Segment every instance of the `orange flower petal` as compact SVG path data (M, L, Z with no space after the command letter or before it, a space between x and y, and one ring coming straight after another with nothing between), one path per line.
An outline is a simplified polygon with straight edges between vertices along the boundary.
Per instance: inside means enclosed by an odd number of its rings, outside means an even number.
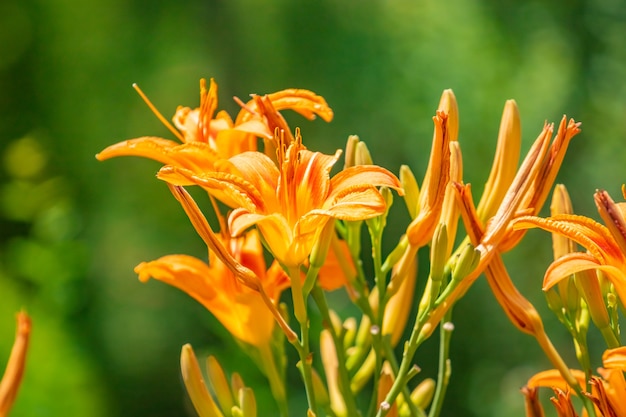
M211 267L199 259L186 255L169 255L150 262L144 262L136 266L135 271L143 282L147 281L151 277L177 288L188 294L211 312L233 336L245 342L258 346L268 342L271 337L274 321L273 317L259 293L238 284L236 279L223 263L213 258Z
M17 314L17 327L15 340L4 374L0 383L0 416L6 416L9 412L17 395L22 379L25 367L27 353L29 344L31 328L31 321L26 313L22 312Z
M544 291L549 289L562 279L578 272L591 269L602 271L613 284L616 292L622 303L626 302L626 275L624 271L614 266L600 264L596 258L588 254L580 253L573 253L564 256L553 262L547 270L544 278L543 287Z
M117 143L106 148L95 156L100 161L119 156L136 156L149 158L167 164L171 164L175 160L168 155L168 151L181 144L170 140L156 137L141 137L134 139L128 140Z
M604 350L605 351L602 357L603 367L610 369L618 369L622 371L622 372L626 372L626 346L622 346L617 348Z
M331 180L331 193L329 196L330 200L334 198L334 194L340 193L344 190L358 185L369 185L379 187L387 187L396 190L401 195L403 195L403 189L397 177L384 168L374 165L359 165L347 168L336 174Z
M543 371L536 374L530 378L526 385L530 388L546 387L549 388L557 388L564 391L568 389L568 385L557 369L551 369L549 370ZM579 370L575 370L571 369L570 371L579 383L581 387L585 387L586 379L585 373Z

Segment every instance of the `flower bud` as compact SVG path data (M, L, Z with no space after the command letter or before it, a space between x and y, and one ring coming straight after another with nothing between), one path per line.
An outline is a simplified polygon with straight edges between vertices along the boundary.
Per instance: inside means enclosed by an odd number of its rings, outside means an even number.
M209 356L207 359L207 372L210 385L222 410L231 410L234 404L234 400L229 384L222 368L214 356Z
M403 197L411 218L413 219L417 216L418 212L419 195L420 193L418 184L416 179L410 168L406 165L402 165L400 168L399 175L400 182L404 190L404 195Z
M427 378L419 383L411 393L410 397L412 402L420 409L424 409L429 406L434 394L436 386L436 382L431 378Z
M190 344L183 345L181 353L181 371L184 383L190 398L198 415L202 417L209 416L214 416L223 417L223 415L210 394L206 385L196 357Z
M241 411L241 417L257 417L257 406L256 401L253 390L248 387L244 387L238 391L238 396L239 408Z
M447 255L448 241L447 229L445 224L440 223L435 230L431 244L430 259L431 264L430 267L430 278L436 282L440 282L443 277L443 273L448 257Z
M356 165L355 160L356 162L356 148L360 138L356 135L349 135L346 145L344 169L351 167Z
M452 269L452 279L455 281L460 281L466 276L470 274L478 265L481 256L480 251L475 248L471 243L468 243L461 252Z
M356 144L355 159L355 165L373 165L373 161L370 153L365 143L361 141Z

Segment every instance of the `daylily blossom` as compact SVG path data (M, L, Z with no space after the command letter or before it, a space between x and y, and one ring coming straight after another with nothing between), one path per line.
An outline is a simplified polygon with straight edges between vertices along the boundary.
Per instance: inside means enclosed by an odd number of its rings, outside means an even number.
M545 291L557 283L573 274L581 271L594 270L601 272L612 282L616 292L622 303L626 304L626 256L619 242L624 239L624 230L619 227L620 222L624 222L624 216L620 206L614 203L605 191L596 191L595 196L596 203L602 216L610 227L605 226L587 217L578 215L559 215L546 218L542 218L531 216L524 216L515 220L514 225L516 229L524 229L536 227L567 237L587 249L587 253L579 252L574 252L563 256L553 262L546 272L543 285Z
M616 417L626 415L626 404L624 400L626 396L626 381L624 377L624 371L626 371L626 346L606 350L602 358L604 367L597 370L601 377L591 376L591 392L585 391L584 395L593 401L596 413L600 417ZM555 405L559 417L577 416L570 399L570 389L557 370L546 370L533 376L522 391L526 395L527 403L527 417L543 415L543 411L538 403L532 400L532 396L536 395L536 390L541 387L545 387L553 389L557 397L552 400ZM571 370L581 387L585 387L585 373L579 370ZM535 405L532 413L529 404ZM586 410L581 415L587 416Z
M385 201L376 187L385 186L402 192L397 178L386 169L373 165L361 165L348 168L331 178L330 171L339 158L341 150L332 155L309 151L304 146L297 130L293 141L287 143L283 134L278 139L278 166L267 156L258 152L245 152L229 159L231 172L207 172L196 174L189 170L169 166L162 168L158 175L160 179L178 181L181 176L200 186L235 210L229 216L229 227L233 235L239 235L253 225L258 227L270 250L278 261L289 268L304 264L326 223L332 219L338 219L351 221L368 219L382 214L386 208Z
M258 347L269 342L274 325L274 317L265 304L259 293L242 284L213 251L209 251L208 263L189 255L168 255L153 261L141 263L134 269L143 283L152 277L180 289L198 301L218 319L235 338ZM238 238L221 237L222 242L235 259L257 275L270 299L277 301L282 290L288 287L289 282L285 273L275 261L267 270L258 233L252 230Z
M4 374L0 383L0 416L7 416L16 398L21 382L24 371L30 336L31 326L31 321L26 313L20 312L17 316L17 328L15 341Z
M120 142L108 147L95 156L98 160L104 160L119 156L139 156L155 160L167 165L186 168L198 172L215 169L215 165L221 159L225 159L243 152L257 150L257 138L272 140L275 127L285 128L287 124L278 111L290 109L312 120L317 114L325 121L332 121L333 114L323 98L308 90L296 89L288 89L264 96L253 95L253 99L245 104L239 101L242 107L235 121L223 110L215 114L217 107L217 84L211 78L209 90L203 78L200 82L200 107L195 109L179 106L173 119L176 128L169 123L148 100L142 92L138 90L146 102L157 116L182 144L176 141L152 136L141 137Z

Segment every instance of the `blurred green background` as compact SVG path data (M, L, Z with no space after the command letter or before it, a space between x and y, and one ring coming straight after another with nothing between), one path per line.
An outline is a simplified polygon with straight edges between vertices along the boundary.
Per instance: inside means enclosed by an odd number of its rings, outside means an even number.
M159 163L127 157L98 164L93 155L111 143L143 135L171 136L129 86L136 81L167 118L179 104L197 107L199 77L215 77L220 87L220 108L237 111L232 95L246 100L248 93L266 93L289 87L308 88L324 96L336 113L332 123L291 118L291 125L301 125L306 145L328 153L343 146L348 135L357 133L369 146L376 162L396 172L401 164L410 164L419 179L424 175L432 134L432 118L442 89L453 88L460 106L460 140L464 155L465 177L478 197L490 167L504 100L515 97L522 113L524 153L546 120L558 122L564 113L583 122L583 132L573 142L558 181L566 183L578 212L597 217L591 196L596 188L606 188L617 200L624 175L626 124L626 4L620 0L500 1L353 1L305 0L228 1L4 0L0 2L0 294L0 364L4 364L14 338L14 313L24 307L34 320L27 372L12 416L192 416L179 375L179 353L182 345L190 341L201 355L214 353L229 372L241 371L248 385L256 386L262 415L272 415L263 378L212 316L184 294L156 282L141 285L132 270L137 263L171 253L204 254L204 247L164 184L154 178ZM524 400L518 390L530 375L549 366L533 339L517 332L504 315L481 279L454 310L453 375L443 416L522 416ZM532 231L520 247L505 259L516 284L542 311L547 311L539 285L552 253L549 235ZM574 368L575 364L570 339L549 312L545 314L548 331ZM436 343L422 348L416 358L426 377L435 373ZM389 246L397 238L408 218L401 209L387 235ZM603 347L592 328L592 351L598 359ZM290 385L299 388L298 376L291 372Z

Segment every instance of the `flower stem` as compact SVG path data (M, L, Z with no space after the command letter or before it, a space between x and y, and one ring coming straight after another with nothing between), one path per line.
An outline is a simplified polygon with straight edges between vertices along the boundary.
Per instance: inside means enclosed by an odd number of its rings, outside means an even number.
M270 387L272 394L278 405L280 414L281 417L286 417L289 415L288 406L285 388L284 381L277 367L276 361L273 354L269 342L259 347L259 352L262 359L262 365L270 384Z
M535 334L536 339L542 349L555 368L559 370L563 378L576 393L581 400L590 417L594 417L596 415L593 403L591 401L587 396L583 394L582 389L578 382L571 372L550 340L545 331L540 331Z
M355 398L350 388L350 378L346 366L346 358L343 346L343 342L337 334L331 321L330 312L324 292L319 286L315 286L312 291L312 295L321 313L324 327L329 331L333 341L337 357L338 367L339 385L343 398L348 416L354 416L358 415Z
M433 400L429 412L429 417L438 417L440 414L448 384L451 371L449 356L450 344L452 332L453 328L446 328L450 323L451 325L452 308L446 312L440 326L440 336L439 357L437 383Z
M301 334L300 340L296 339L292 344L298 352L300 360L300 367L306 392L309 410L313 415L317 415L317 405L314 391L312 373L312 357L309 346L309 322L306 304L306 299L303 291L299 267L292 267L287 271L290 277L294 308L294 314L299 323Z

